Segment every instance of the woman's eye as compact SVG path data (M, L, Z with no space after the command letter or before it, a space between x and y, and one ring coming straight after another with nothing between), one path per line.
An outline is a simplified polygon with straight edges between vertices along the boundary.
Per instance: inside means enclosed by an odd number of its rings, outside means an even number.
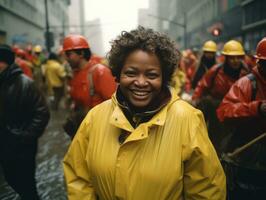
M127 76L132 77L136 76L136 72L132 71L126 71L124 74Z
M156 73L151 73L147 74L147 77L151 79L154 79L158 77L159 75Z

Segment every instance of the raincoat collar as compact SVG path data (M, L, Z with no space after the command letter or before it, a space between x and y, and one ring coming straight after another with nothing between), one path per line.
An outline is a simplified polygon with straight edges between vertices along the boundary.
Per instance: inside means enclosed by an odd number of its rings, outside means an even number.
M129 121L133 127L137 127L140 123L147 122L169 102L171 97L171 92L170 94L169 88L165 87L158 96L160 97L156 98L156 102L152 102L151 105L146 108L144 112L136 111L136 110L133 105L131 105L121 92L120 87L118 87L116 95L116 100L117 98L118 105L122 110L126 117Z
M117 95L118 89L117 91L112 97L112 101L114 105L114 110L111 116L110 123L116 126L129 132L131 132L135 130L144 126L147 128L153 125L163 126L165 122L167 114L167 112L170 107L175 101L179 100L179 98L176 93L174 88L170 87L169 88L170 94L170 98L167 102L167 103L162 105L155 110L143 113L144 115L147 114L152 114L151 118L147 121L139 124L138 126L134 127L132 125L127 118L124 113L122 109L123 109L117 99Z

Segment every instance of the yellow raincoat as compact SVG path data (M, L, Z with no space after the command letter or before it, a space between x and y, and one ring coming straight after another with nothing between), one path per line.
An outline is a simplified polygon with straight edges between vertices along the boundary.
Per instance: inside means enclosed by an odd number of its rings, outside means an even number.
M177 94L179 95L181 94L183 89L182 89L185 83L186 76L184 72L180 69L176 69L176 70L171 79L171 81L170 85L174 88L175 88Z
M135 130L130 124L117 104L115 96L92 109L88 114L82 123L64 159L64 168L69 200L96 200L98 195L98 200L196 200L225 200L226 193L224 173L207 133L204 120L201 112L179 98L172 89L171 91L172 97L169 103L149 121L141 124ZM118 138L122 130L131 133L122 145L119 144Z

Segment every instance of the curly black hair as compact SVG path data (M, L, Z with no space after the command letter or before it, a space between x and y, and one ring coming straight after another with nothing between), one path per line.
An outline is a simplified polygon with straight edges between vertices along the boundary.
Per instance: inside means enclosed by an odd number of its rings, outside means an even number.
M112 74L117 78L115 79L119 81L121 70L128 55L134 51L139 49L149 53L154 53L158 58L160 62L162 69L163 84L169 84L172 76L179 62L180 54L176 46L176 43L170 39L167 35L157 32L152 29L146 28L139 26L138 28L130 31L131 32L123 31L115 40L111 41L111 49L107 55L107 57Z

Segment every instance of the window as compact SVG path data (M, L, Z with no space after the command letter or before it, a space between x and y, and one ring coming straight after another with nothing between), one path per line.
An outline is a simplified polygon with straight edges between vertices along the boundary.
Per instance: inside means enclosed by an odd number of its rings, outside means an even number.
M245 25L252 24L252 23L266 19L266 11L265 13L266 5L266 1L262 0L255 0L257 1L252 1L252 2L248 4L244 7L245 19L244 21Z

